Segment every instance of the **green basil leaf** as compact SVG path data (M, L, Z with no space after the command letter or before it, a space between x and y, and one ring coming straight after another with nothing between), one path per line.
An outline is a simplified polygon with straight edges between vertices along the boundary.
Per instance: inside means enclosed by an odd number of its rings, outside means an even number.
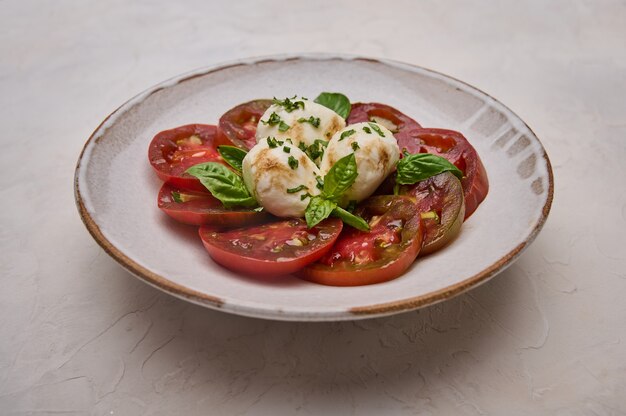
M351 109L351 105L349 99L344 95L340 93L322 92L314 101L334 111L343 118L345 119L349 116Z
M328 144L328 141L320 139L316 139L313 144L308 147L304 146L304 151L310 159L314 162L322 158L326 148Z
M282 121L280 121L278 129L280 132L284 132L288 130L289 130L290 126L289 125Z
M185 172L199 179L202 184L209 190L214 197L218 199L228 208L236 206L249 207L254 207L258 206L257 201L251 196L244 183L242 178L222 164L214 162L207 162L192 166Z
M337 206L336 202L323 198L319 196L315 196L310 199L305 212L305 217L308 227L311 228L330 216L333 211Z
M217 149L221 157L232 167L239 172L243 171L242 170L242 162L247 153L247 152L237 147L225 145L219 145Z
M273 99L273 104L280 106L284 108L286 112L290 113L295 110L300 109L304 110L305 106L304 101L296 101L297 95L290 98L286 98L283 100L278 100L275 96Z
M397 166L397 171L396 182L403 185L412 184L424 180L441 173L449 171L460 179L463 177L463 173L454 165L444 158L433 154L423 153L418 154L405 154L403 158L398 161Z
M326 198L338 201L345 192L355 181L358 175L355 154L353 152L337 161L324 177L323 196Z
M368 123L372 130L373 130L381 137L385 137L385 135L377 124L372 122L370 122Z
M288 193L296 193L303 190L307 190L308 192L308 188L303 184L293 188L287 188L286 191Z
M369 224L362 218L349 212L349 211L345 210L340 207L336 207L331 214L341 219L345 223L361 231L369 232L370 230Z
M349 129L351 130L347 130L341 133L340 138L338 141L341 141L347 137L348 137L356 133L357 132L353 129Z

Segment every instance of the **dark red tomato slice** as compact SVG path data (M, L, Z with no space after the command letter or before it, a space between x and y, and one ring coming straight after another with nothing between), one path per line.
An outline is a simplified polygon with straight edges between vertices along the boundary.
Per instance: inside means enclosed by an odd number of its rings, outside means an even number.
M207 192L202 192L183 190L174 187L168 184L164 184L161 188L158 197L158 207L169 216L182 223L192 225L207 225L211 224L225 228L235 228L269 221L275 217L263 212L257 212L252 209L241 208L231 209L225 208L222 203Z
M423 233L420 216L416 209L412 198L401 196L377 196L369 198L357 207L356 213L364 218L370 225L370 232L362 232L350 227L346 227L332 249L318 261L310 265L297 274L301 277L320 284L336 286L354 286L378 283L393 279L403 274L416 258L422 245Z
M256 131L259 120L272 103L272 100L260 99L241 104L228 111L220 118L218 126L218 134L223 138L230 141L235 145L241 148L249 150L256 144Z
M210 162L219 162L224 163L217 150L217 145L231 143L220 141L216 138L216 125L191 124L164 131L157 134L150 143L148 155L150 163L159 178L165 182L179 188L200 191L207 191L197 178L185 173L188 168L199 163Z
M456 131L449 130L428 128L429 129L415 129L409 132L402 139L398 138L398 144L401 150L405 149L410 153L431 153L444 157L456 166L465 174L461 182L464 190L465 206L465 220L469 217L486 197L489 187L487 175L481 160L474 148L462 134Z
M302 219L287 219L256 226L226 231L219 231L215 226L201 226L199 233L205 247L211 257L218 263L234 271L261 276L275 276L293 273L322 257L330 249L342 230L343 225L342 221L336 218L329 218L311 229L307 228L306 222Z
M448 244L459 234L464 218L465 207L462 186L458 178L448 171L413 185L400 187L399 193L414 197L417 208L421 216L424 229L424 239L420 255L425 255L438 250Z
M390 130L398 140L403 139L408 132L417 128L421 128L420 124L416 121L393 107L384 104L376 103L356 103L352 105L351 112L347 120L347 124L352 124L361 122L374 121L382 125Z

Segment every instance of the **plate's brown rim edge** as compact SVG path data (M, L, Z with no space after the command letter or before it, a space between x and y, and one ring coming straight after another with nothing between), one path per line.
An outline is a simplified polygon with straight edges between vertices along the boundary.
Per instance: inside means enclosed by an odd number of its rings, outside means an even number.
M534 239L545 223L553 202L554 184L553 173L550 161L541 141L528 125L508 107L495 98L476 87L453 77L425 67L396 61L347 55L304 54L298 55L260 57L247 59L243 62L237 62L213 67L207 70L197 70L179 79L167 88L195 78L239 66L257 64L267 62L303 60L315 58L324 60L349 59L384 64L395 62L407 67L413 67L451 79L483 94L505 108L522 122L540 144L548 173L548 194L539 219L526 239L505 255L488 267L473 276L458 283L427 294L392 302L350 308L341 312L362 317L384 315L421 308L456 296L489 279L512 262ZM142 101L166 87L155 86L150 92L143 92L126 101L106 117L92 133L82 148L75 168L74 183L75 201L82 221L93 238L105 251L110 256L131 273L162 290L197 303L218 309L224 305L224 300L218 297L208 295L178 284L145 268L127 256L113 245L104 235L85 207L79 186L79 175L82 159L88 146L105 123L115 114L130 102L145 94ZM322 317L345 319L345 315L333 316ZM266 315L267 318L275 317Z

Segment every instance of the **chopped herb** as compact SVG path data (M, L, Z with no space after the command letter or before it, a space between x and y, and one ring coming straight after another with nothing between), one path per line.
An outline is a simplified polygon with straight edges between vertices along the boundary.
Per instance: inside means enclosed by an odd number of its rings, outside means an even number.
M320 119L319 117L315 117L311 116L307 119L306 119L303 117L302 117L297 120L299 123L303 123L307 122L311 124L314 127L319 127L320 123Z
M288 161L290 168L294 170L298 168L299 163L297 159L292 156L289 156Z
M268 136L267 141L269 148L275 148L280 144L282 144L283 143L277 140L273 137L269 137Z
M320 176L315 176L317 183L316 187L321 190L322 188L323 190L324 183L323 178Z
M280 132L284 132L288 130L290 127L289 125L282 121L280 121L278 129Z
M175 191L172 191L171 194L172 198L175 202L180 203L184 202L182 198L180 193Z
M385 137L385 135L377 124L370 122L369 125L379 136L384 137Z
M324 140L320 139L316 139L313 143L304 150L311 160L315 161L317 159L322 157L324 153L325 149L328 144L328 142Z
M344 95L340 93L323 92L313 101L330 109L335 112L340 116L345 119L347 118L351 111L351 107L350 100Z
M340 141L356 133L357 132L353 129L349 129L351 130L344 131L340 136L339 142Z
M297 96L294 96L290 98L286 98L283 100L279 100L274 97L273 100L273 104L281 106L285 109L286 112L290 113L295 110L299 108L304 110L304 102L302 101L295 101L295 100Z
M293 194L291 193L296 193L302 190L308 190L308 188L303 184L293 188L289 188L285 191L288 193Z
M278 125L278 130L282 132L288 131L287 130L291 127L283 121L277 113L273 112L270 116L267 121L261 119L261 123L272 126Z
M262 123L265 125L269 125L271 126L279 124L282 120L278 114L274 112L273 111L268 119L269 120L261 120L261 124Z
M363 132L364 130L367 134L371 134L371 129L369 127L365 126L364 128L363 126Z
M360 148L359 144L356 141L351 143L351 148L352 146L353 151L355 151Z
M285 153L290 153L290 147L286 146L285 147L284 145L283 150Z

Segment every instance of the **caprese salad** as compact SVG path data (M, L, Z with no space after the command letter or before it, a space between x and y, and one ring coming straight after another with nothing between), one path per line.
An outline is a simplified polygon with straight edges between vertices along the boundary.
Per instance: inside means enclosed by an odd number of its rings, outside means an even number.
M402 275L418 257L441 249L458 235L462 225L488 194L488 178L477 152L460 132L425 127L393 107L377 103L351 103L344 94L324 92L312 100L296 96L280 99L251 101L232 108L219 119L218 125L191 124L160 132L151 140L148 157L152 167L164 184L158 194L158 207L169 216L182 223L198 226L201 240L213 260L233 271L260 276L292 274L317 283L340 286L372 284L390 280Z

